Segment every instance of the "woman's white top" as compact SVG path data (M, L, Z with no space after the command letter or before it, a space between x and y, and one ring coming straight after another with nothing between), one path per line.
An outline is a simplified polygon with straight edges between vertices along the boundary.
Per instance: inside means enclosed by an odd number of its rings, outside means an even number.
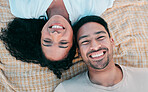
M69 15L70 20L72 24L77 21L81 18L87 15L96 15L100 16L107 8L111 8L113 5L114 0L63 0L64 3L66 8ZM54 0L9 0L10 8L11 8L11 12L15 17L24 18L33 18L37 19L41 17L39 16L45 16L47 19L47 16L46 11L52 2Z

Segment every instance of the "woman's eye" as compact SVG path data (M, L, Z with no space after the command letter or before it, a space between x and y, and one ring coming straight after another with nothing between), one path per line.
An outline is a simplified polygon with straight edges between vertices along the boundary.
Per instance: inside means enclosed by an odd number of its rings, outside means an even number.
M67 44L69 42L60 42L60 44Z
M85 41L81 42L82 45L86 45L89 44L89 41Z
M52 41L48 40L44 40L45 43L52 43Z

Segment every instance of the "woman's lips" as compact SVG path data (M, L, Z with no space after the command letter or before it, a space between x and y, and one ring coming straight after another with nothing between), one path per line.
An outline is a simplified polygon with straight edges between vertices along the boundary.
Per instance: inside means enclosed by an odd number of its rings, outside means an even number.
M59 23L55 23L50 26L49 27L49 28L58 29L65 29L65 27L63 27L63 25Z

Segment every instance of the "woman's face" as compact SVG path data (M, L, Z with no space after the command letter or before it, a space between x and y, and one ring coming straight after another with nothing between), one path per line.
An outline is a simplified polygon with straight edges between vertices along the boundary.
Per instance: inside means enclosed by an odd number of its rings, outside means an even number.
M68 53L72 46L73 42L73 31L71 25L69 23L63 16L59 15L55 15L51 17L44 26L41 33L41 44L42 50L46 58L52 61L58 61L63 59L67 57Z

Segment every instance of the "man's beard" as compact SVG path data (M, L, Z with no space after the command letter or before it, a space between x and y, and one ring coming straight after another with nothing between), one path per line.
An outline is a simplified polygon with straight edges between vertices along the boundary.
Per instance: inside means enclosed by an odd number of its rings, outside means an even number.
M100 61L101 63L104 58L100 60L94 62L98 62L97 65L93 65L89 59L88 62L89 66L93 68L94 69L100 69L98 70L103 69L109 64L110 60L109 55L107 56L107 60L101 65L98 64ZM92 60L92 62L93 62L93 61Z

